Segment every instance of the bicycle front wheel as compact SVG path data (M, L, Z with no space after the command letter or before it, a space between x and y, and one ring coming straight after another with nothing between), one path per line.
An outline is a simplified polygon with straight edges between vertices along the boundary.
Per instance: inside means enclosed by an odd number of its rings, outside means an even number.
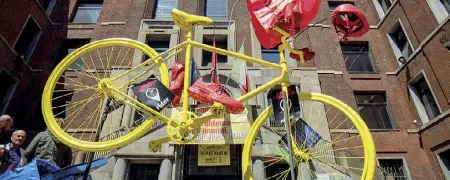
M350 107L344 103L332 97L323 94L302 92L298 94L300 109L299 117L291 119L291 128L290 132L292 149L289 149L287 145L287 134L282 123L275 121L274 118L269 118L272 114L272 106L263 111L253 124L244 144L242 159L242 168L243 174L246 180L261 179L291 179L291 170L294 169L294 179L319 179L324 178L373 180L375 171L375 149L372 137L366 125L359 115ZM293 160L293 167L289 166L288 164L290 154L292 154ZM270 119L268 123L266 119Z
M133 84L141 82L149 78L152 73L168 88L169 84L168 69L164 62L154 56L158 56L157 52L145 44L131 39L113 38L93 42L78 48L63 59L52 72L45 86L42 99L42 110L44 119L50 131L63 143L75 149L86 151L106 151L122 147L134 141L142 136L155 124L156 120L149 114L145 112L126 97L135 97L130 88ZM113 94L113 92L122 92L122 96Z

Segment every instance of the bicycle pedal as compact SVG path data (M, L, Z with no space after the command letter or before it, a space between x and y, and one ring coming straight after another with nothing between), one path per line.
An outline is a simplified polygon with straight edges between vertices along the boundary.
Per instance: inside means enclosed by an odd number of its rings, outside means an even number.
M225 106L223 104L215 102L212 106L211 109L211 113L216 116L221 117L223 117L225 113Z

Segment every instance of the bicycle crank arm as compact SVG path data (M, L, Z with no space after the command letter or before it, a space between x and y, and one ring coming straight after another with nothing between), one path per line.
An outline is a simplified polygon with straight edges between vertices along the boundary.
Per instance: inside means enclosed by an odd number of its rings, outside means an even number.
M171 139L168 137L164 137L166 138L156 139L158 140L153 140L149 142L149 149L153 152L160 152L162 147L162 143L165 143L170 141Z

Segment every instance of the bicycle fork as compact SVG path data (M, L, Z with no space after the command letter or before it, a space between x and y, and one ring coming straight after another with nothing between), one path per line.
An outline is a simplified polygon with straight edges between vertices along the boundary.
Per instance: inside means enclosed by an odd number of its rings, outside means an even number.
M282 102L284 102L283 105L282 110L283 108L285 126L285 130L287 134L288 149L289 157L288 161L290 169L291 179L294 180L296 179L295 176L293 157L293 152L291 136L290 130L291 128L289 116L288 95L289 78L288 73L287 62L284 56L284 50L285 48L283 44L279 46L278 47L280 58L280 64L282 67L282 73L283 81L282 86L283 98Z

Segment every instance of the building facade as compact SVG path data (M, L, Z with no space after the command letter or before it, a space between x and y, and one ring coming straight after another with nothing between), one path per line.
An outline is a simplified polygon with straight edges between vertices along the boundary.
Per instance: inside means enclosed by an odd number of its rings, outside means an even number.
M2 13L0 16L0 81L2 83L0 93L0 114L9 114L15 118L13 128L25 129L33 131L45 128L45 124L42 117L41 108L41 95L46 81L52 70L58 62L58 52L63 40L67 35L67 16L69 4L67 2L54 0L38 0L34 1L4 1L0 2L0 9Z
M335 30L329 19L318 24L314 24L291 43L296 48L308 47L316 52L314 59L302 65L292 59L286 59L291 70L290 79L299 91L316 92L327 94L341 100L360 113L368 126L375 141L378 169L397 169L396 179L449 179L450 130L450 80L446 73L450 68L446 60L450 58L449 7L448 1L436 0L364 0L344 1L324 0L313 23L330 17L332 10L339 4L350 3L361 9L365 14L371 27L369 32L362 37L343 42L335 35ZM88 0L72 0L69 7L67 39L62 46L62 51L68 52L90 42L107 38L117 37L134 39L149 45L159 52L174 46L183 40L184 32L173 24L170 14L170 9L177 8L188 13L208 16L216 20L215 26L196 26L194 32L194 40L210 44L215 34L217 46L237 52L243 42L245 54L277 63L278 57L276 50L262 48L255 36L250 23L245 1L221 0L136 0L132 1ZM218 175L224 179L238 179L242 177L240 166L240 155L241 145L231 145L231 165L228 169L219 167L196 167L198 146L188 145L163 144L161 152L152 153L148 148L149 141L167 136L165 125L159 124L145 136L125 147L112 152L101 154L97 153L96 157L105 156L109 157L109 164L94 172L95 179L139 179L144 176L149 179L212 179ZM277 77L279 73L253 64L247 63L252 90ZM210 67L210 55L200 50L194 50L194 60L203 74L208 74ZM219 57L219 68L222 76L227 77L235 60L229 57ZM265 107L269 105L266 94L249 101L248 105L253 106ZM261 111L250 111L248 117L253 120ZM170 67L174 61L180 61L183 57L173 58L166 63ZM79 152L77 162L83 161L84 153ZM372 97L370 101L363 100L366 97ZM131 126L128 120L124 125ZM118 118L119 124L125 122ZM346 133L351 134L355 131L350 130ZM264 177L271 173L266 171ZM259 163L256 158L254 165Z

